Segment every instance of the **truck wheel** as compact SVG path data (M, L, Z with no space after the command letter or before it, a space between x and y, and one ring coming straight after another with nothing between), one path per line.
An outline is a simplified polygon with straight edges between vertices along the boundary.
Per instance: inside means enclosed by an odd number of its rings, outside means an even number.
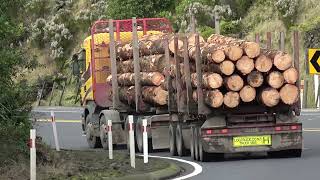
M195 160L197 160L198 162L199 158L199 127L195 127L194 132L195 137L194 135L195 139L194 140L194 146L195 144L194 148L195 152Z
M179 124L177 124L176 131L176 144L177 154L181 157L186 155L186 149L184 145L183 137L182 132L182 126L179 122Z
M195 140L194 127L191 127L191 134L190 149L191 159L195 160L195 142L194 144Z
M199 160L202 162L208 162L210 159L210 153L208 153L203 150L203 146L201 141L200 140L199 138Z
M174 125L170 123L169 128L169 143L170 153L172 156L176 156L177 154L176 143L176 139L175 135L176 127Z
M101 147L101 145L100 138L95 136L94 135L94 130L93 126L91 122L89 122L86 127L86 136L87 142L90 148L96 148Z
M103 149L108 150L108 136L107 125L105 121L102 121L105 119L104 114L101 118L100 132L100 136L101 144Z
M224 153L210 153L210 159L217 162L218 161L223 161L224 159Z
M142 154L143 150L143 135L141 130L142 126L142 119L139 118L137 121L137 123L135 129L136 133L135 137L136 135L137 148L138 152L141 152Z
M268 156L272 158L284 158L297 157L301 157L302 151L302 149L290 149L290 150L274 151L272 151L268 152Z

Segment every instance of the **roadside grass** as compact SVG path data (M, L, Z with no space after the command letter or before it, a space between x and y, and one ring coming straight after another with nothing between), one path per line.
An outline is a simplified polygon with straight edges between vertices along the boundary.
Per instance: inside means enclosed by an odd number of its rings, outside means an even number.
M141 157L136 157L136 168L131 168L129 156L124 152L120 152L114 151L114 160L109 160L107 151L99 150L78 151L64 150L57 152L51 149L46 145L42 144L40 139L37 143L37 179L46 180L82 179L111 179L134 175L138 175L164 169L170 166L170 163L164 160L158 159L149 159L149 164L144 164ZM2 164L0 170L0 179L12 179L16 180L29 178L29 159L24 155L20 157L16 153L17 159L9 163Z

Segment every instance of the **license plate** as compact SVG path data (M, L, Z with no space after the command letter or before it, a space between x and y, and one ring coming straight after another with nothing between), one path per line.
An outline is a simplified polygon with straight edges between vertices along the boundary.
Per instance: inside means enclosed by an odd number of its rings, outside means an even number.
M259 136L245 136L233 137L233 147L241 147L254 146L258 146L271 145L272 144L271 135L263 135Z

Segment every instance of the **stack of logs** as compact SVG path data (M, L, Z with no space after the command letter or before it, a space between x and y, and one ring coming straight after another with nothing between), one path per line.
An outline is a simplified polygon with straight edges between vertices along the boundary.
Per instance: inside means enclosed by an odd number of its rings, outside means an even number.
M256 42L250 42L220 35L213 34L206 41L201 37L199 37L200 52L203 64L202 67L202 87L204 94L205 103L212 108L217 108L221 107L234 108L238 106L241 102L262 104L268 107L273 107L281 103L288 105L292 105L298 101L299 95L299 91L296 85L299 76L297 70L292 66L293 62L292 57L287 53L275 50L263 49ZM180 72L182 79L182 83L184 86L185 76L183 60L183 54L184 50L183 42L179 37L177 51L174 50L174 42L173 37L169 37L170 60L171 66L170 70L166 69L166 59L164 53L164 35L148 35L139 40L140 66L141 71L140 75L142 90L142 99L146 102L158 106L162 106L167 104L168 100L167 82L165 80L166 71L174 79L176 74L175 62L173 56L175 51L180 65ZM117 51L117 64L119 91L120 100L130 105L134 104L135 95L134 90L134 77L133 49L132 44L121 44L116 47ZM188 50L191 78L191 83L194 90L192 96L194 101L197 101L197 93L196 89L198 85L195 63L196 59L195 34L188 36ZM111 84L111 76L106 80ZM175 88L175 80L172 87Z

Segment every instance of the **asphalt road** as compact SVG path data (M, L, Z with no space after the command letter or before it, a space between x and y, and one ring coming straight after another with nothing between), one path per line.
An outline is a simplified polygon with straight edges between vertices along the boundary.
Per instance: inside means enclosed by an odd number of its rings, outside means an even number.
M263 155L258 154L247 156L228 157L224 162L211 162L205 163L197 162L202 166L203 170L202 173L192 178L196 180L207 180L211 179L224 180L230 180L234 179L239 180L303 180L315 180L320 179L320 111L307 111L302 113L301 120L303 122L304 134L304 149L302 158L298 158L270 159ZM88 149L85 138L82 134L80 120L81 112L81 108L50 108L42 107L34 110L41 120L49 119L50 115L50 110L54 110L56 116L59 139L61 147L67 149ZM42 136L43 140L54 148L54 142L52 132L52 128L50 123L41 121L36 124L38 135ZM161 153L154 153L151 155L169 156L168 153L163 152ZM191 160L189 156L182 159Z

